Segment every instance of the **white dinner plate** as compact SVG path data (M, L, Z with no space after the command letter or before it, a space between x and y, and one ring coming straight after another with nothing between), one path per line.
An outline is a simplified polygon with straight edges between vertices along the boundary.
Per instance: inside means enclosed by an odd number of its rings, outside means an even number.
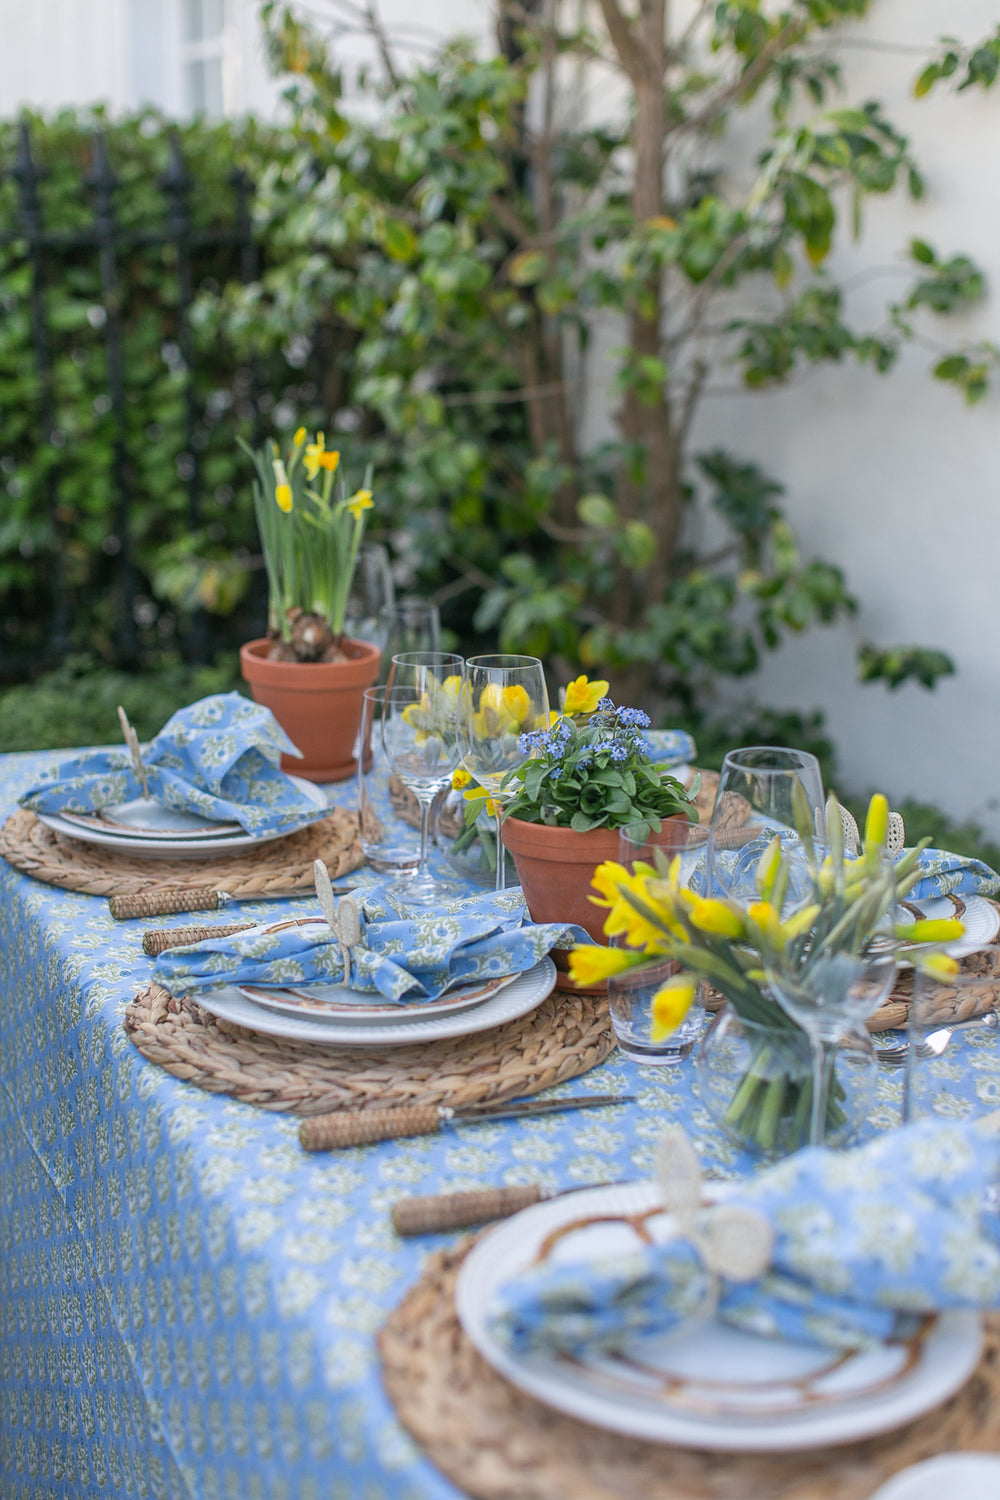
M941 1500L942 1495L951 1500L996 1500L1000 1493L1000 1457L982 1453L967 1452L942 1454L908 1467L897 1474L874 1492L869 1500Z
M38 820L61 836L112 849L146 859L201 859L212 856L242 852L288 835L289 829L252 835L240 829L236 834L224 833L192 839L189 834L164 838L163 830L150 837L132 830L127 832L106 830L102 827L82 825L61 814L37 813ZM329 811L326 795L316 784L300 777L290 776L297 788L307 796L319 813Z
M1000 930L1000 911L983 898L975 895L958 897L942 897L911 902L910 906L917 909L925 919L959 918L966 928L962 938L947 946L944 951L956 958L970 954L993 942ZM913 919L913 912L905 909L899 920L906 921Z
M344 985L331 982L317 982L294 987L280 988L241 984L236 987L245 998L276 1012L304 1017L338 1027L344 1023L371 1022L375 1024L392 1025L426 1017L453 1013L473 1007L514 982L518 975L508 975L457 985L435 999L393 1001L380 995L353 990Z
M58 814L59 818L87 830L147 840L216 838L243 834L242 826L236 822L211 820L192 813L165 806L152 799L139 798L126 803L112 805L98 813L83 814L64 810Z
M493 1336L486 1316L498 1287L545 1255L568 1262L591 1256L620 1254L635 1247L639 1227L658 1241L671 1237L673 1221L660 1208L660 1186L647 1182L593 1189L552 1199L505 1220L477 1242L461 1267L456 1289L456 1309L465 1332L482 1356L507 1379L539 1400L586 1422L649 1440L713 1450L780 1451L851 1442L897 1427L943 1402L963 1384L977 1364L981 1346L981 1320L977 1312L957 1311L922 1320L913 1337L849 1355L819 1345L756 1337L713 1319L690 1325L667 1338L630 1342L617 1356L595 1354L572 1360L554 1354L514 1355Z
M219 1018L265 1034L331 1046L394 1046L461 1036L491 1029L529 1013L551 992L555 982L555 965L548 955L530 969L515 977L509 985L465 1011L410 1020L402 1006L400 1020L331 1025L327 1019L313 1019L299 1015L279 1014L245 997L234 985L194 993L190 998Z

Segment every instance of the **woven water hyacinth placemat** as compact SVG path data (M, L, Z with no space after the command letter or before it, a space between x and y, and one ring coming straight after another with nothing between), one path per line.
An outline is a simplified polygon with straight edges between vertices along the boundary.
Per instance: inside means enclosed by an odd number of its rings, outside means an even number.
M190 999L177 999L156 983L148 983L136 995L126 1010L123 1026L141 1054L170 1073L213 1093L222 1093L263 1108L309 1116L338 1110L425 1104L455 1106L530 1095L591 1070L608 1056L614 1043L605 1005L599 998L553 994L530 1013L492 1030L462 1037L384 1048L339 1048L271 1037L216 1019Z
M402 1423L434 1464L476 1500L866 1500L878 1486L902 1468L938 1453L955 1450L1000 1450L1000 1315L987 1318L983 1356L971 1379L951 1401L897 1431L853 1445L781 1454L720 1454L645 1442L592 1427L553 1410L517 1390L481 1358L463 1333L453 1305L457 1271L473 1242L470 1238L429 1258L421 1278L391 1314L378 1337L384 1382Z
M22 809L11 815L0 829L0 854L14 867L40 881L72 891L103 896L140 894L166 888L177 889L215 887L236 898L250 900L274 890L314 892L314 861L321 857L334 879L364 864L355 815L339 808L317 822L288 835L244 852L180 860L140 858L93 844L62 837L44 825L30 810Z

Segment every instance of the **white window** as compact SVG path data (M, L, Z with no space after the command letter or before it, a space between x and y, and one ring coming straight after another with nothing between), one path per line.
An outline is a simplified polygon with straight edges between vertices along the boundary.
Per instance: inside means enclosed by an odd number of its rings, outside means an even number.
M185 109L187 113L219 117L232 108L231 39L227 25L227 0L182 0L181 60Z

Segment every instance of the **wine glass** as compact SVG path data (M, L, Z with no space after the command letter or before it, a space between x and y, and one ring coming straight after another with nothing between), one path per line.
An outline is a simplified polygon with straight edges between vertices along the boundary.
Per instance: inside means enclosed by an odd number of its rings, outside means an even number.
M812 1089L809 1142L813 1146L823 1144L828 1110L829 1086L836 1044L846 1032L857 1027L882 1004L892 987L898 967L893 943L876 939L868 949L856 954L849 951L807 950L803 961L796 963L785 953L767 955L764 966L769 988L780 1006L808 1037L812 1062Z
M414 650L394 653L390 662L386 686L412 687L422 691L430 676L438 684L443 684L453 678L452 689L457 694L463 668L463 658L456 654L437 651Z
M470 658L465 663L458 715L459 750L464 768L488 793L494 802L497 837L496 891L503 891L506 879L505 852L502 836L502 802L511 798L515 789L501 787L505 776L529 759L530 751L521 747L523 733L548 726L550 713L543 666L539 659L523 655L495 654Z
M754 878L760 857L777 833L787 856L800 852L803 867L812 861L814 840L824 827L825 810L821 771L818 760L807 752L780 747L758 746L729 751L724 759L711 820L706 878L708 893L720 893L744 906L758 899ZM798 893L790 890L787 905L790 911L809 900L809 880L801 880Z
M616 1044L624 1056L644 1064L674 1066L687 1057L692 1051L703 1030L705 1012L696 1002L678 1028L665 1038L654 1037L653 998L666 981L681 969L675 961L666 960L610 976L607 981L608 1003ZM644 834L635 839L627 826L619 830L618 862L632 876L642 866L664 875L677 859L677 883L702 895L708 839L708 827L666 820L658 834ZM627 946L623 935L612 937L611 946Z
M437 606L418 600L399 600L393 606L384 606L378 613L378 642L382 650L381 681L388 678L393 656L401 653L418 651L437 652L440 648L440 618Z
M389 893L408 904L429 905L461 893L456 883L434 879L428 867L429 833L432 807L437 794L448 785L459 762L456 733L457 725L458 682L453 675L451 685L437 677L430 668L424 668L420 683L386 687L382 708L381 731L385 757L394 775L418 799L421 817L420 860L416 873L390 886Z
M395 612L395 594L388 554L384 545L368 543L362 546L347 607L344 630L346 634L377 644L383 651L387 641L382 619Z

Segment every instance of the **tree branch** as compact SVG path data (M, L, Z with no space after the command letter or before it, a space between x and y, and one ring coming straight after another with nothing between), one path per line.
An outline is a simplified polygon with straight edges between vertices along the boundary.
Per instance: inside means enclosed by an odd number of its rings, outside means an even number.
M632 30L630 21L615 0L599 0L600 6L608 33L623 68L636 88L648 78L647 59Z

